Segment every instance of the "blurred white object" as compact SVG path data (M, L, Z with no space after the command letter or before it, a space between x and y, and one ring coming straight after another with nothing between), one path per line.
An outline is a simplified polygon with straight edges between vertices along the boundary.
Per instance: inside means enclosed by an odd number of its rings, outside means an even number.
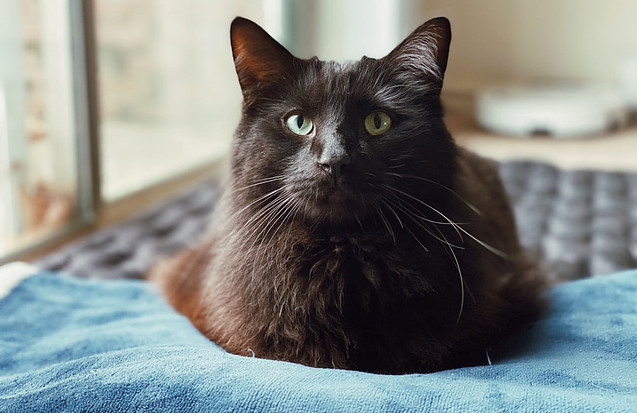
M618 90L567 82L540 82L489 87L478 92L476 105L477 119L480 125L489 131L513 136L524 137L540 134L545 134L560 138L596 135L625 123L627 116L625 102Z
M624 96L628 105L632 110L637 111L637 54L625 58L620 68L620 80Z
M38 268L30 264L19 262L13 262L11 263L0 266L0 299L5 297L23 280L38 273Z

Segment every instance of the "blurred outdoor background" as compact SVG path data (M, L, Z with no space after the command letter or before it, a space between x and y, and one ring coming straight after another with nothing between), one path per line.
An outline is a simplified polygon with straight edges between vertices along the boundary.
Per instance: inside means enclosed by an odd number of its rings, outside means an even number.
M481 129L474 123L475 99L481 88L500 83L544 79L566 80L610 89L621 95L628 115L637 108L637 0L540 0L531 2L518 0L400 0L326 0L322 1L264 0L209 1L205 0L0 0L0 259L70 231L97 222L105 210L143 192L207 168L226 154L240 113L241 95L234 71L229 41L229 27L233 18L240 15L256 21L297 56L347 61L366 56L382 57L423 21L439 15L451 19L453 37L443 96L450 117L449 124L458 141L494 157L536 157L558 162L556 153L569 160L568 167L637 168L637 133L633 123L625 124L616 137L601 135L552 143L551 139L518 139L500 136ZM141 200L132 208L142 210L146 205Z

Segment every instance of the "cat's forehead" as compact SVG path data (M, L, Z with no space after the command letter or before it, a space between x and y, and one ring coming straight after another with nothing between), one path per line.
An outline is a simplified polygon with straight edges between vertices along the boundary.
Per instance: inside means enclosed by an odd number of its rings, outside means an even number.
M309 61L311 68L307 80L311 82L321 82L327 86L334 86L351 87L358 86L359 82L368 84L372 81L377 81L382 75L379 62L377 60L364 57L360 60L356 61L337 62L335 61L324 61L314 58Z
M360 60L347 62L322 61L315 58L308 61L305 69L299 73L299 92L317 102L328 102L356 100L370 100L387 99L389 91L399 87L393 75L380 61L364 57Z
M350 64L346 64L333 61L322 61L315 57L306 61L303 70L297 71L298 80L305 90L312 90L317 92L321 90L334 89L332 88L342 89L348 86L349 82L350 73L352 73L352 68Z

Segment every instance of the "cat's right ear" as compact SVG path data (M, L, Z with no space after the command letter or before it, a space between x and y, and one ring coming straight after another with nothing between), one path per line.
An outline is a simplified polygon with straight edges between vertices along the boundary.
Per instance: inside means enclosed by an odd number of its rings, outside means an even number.
M258 95L260 89L272 86L285 77L287 72L291 70L295 57L259 26L253 22L244 18L238 17L231 24L231 42L235 67L246 103L252 102Z

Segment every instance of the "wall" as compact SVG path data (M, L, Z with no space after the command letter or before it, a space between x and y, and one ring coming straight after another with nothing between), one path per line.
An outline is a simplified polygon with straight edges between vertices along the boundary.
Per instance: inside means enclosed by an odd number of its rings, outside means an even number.
M465 0L425 0L421 7L422 20L439 15L447 16L451 20L453 36L450 58L446 79L446 88L453 91L469 92L482 85L497 82L538 78L565 78L605 84L617 83L620 65L631 55L637 54L637 1L633 0L489 0L485 1Z

